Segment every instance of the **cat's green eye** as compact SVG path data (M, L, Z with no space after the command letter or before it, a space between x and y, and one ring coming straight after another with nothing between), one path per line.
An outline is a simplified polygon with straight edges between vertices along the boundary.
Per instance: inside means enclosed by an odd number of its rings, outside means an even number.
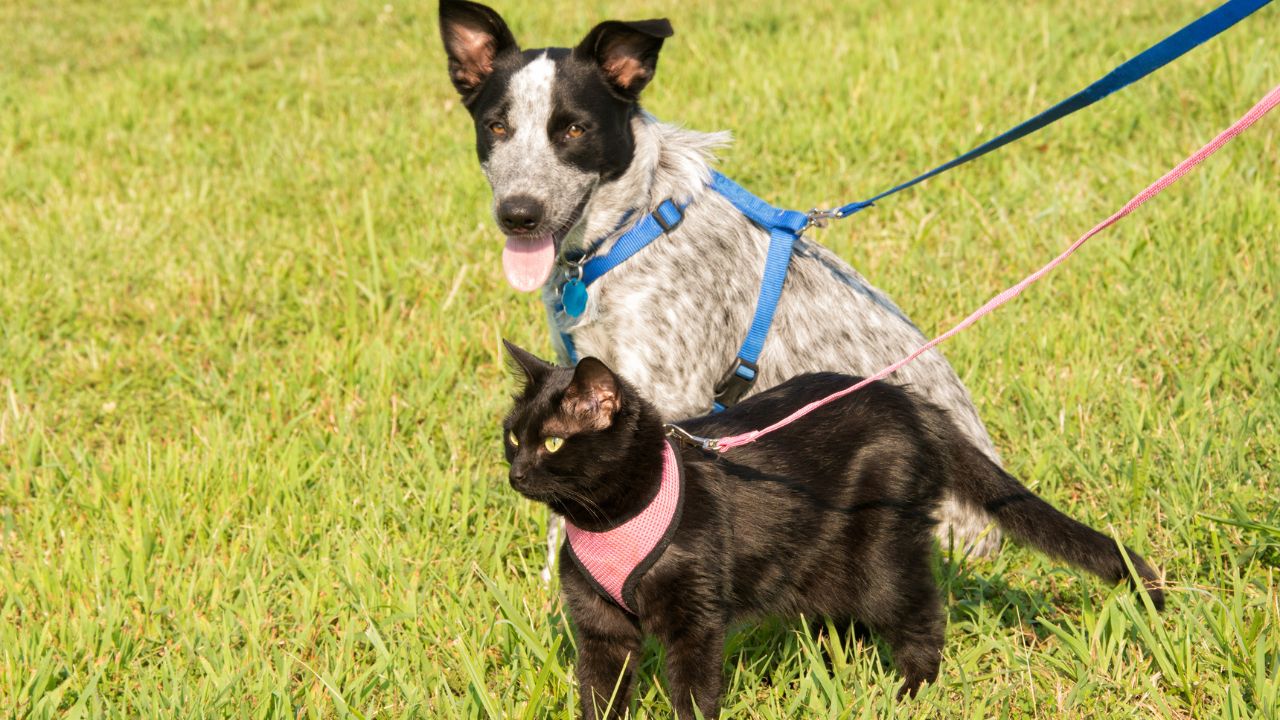
M563 438L552 436L545 438L544 445L548 451L553 453L559 450L563 446L564 440Z
M510 444L514 447L518 447L519 443L513 431L508 431L507 439Z

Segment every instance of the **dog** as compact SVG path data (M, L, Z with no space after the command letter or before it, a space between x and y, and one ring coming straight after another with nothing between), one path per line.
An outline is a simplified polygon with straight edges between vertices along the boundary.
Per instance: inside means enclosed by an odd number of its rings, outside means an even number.
M493 191L493 214L507 241L502 260L508 281L519 291L541 291L559 360L570 361L568 338L579 353L599 358L642 389L668 420L705 414L751 323L771 234L747 218L725 197L709 188L716 150L730 142L727 132L701 133L659 121L640 108L639 96L655 75L660 49L674 31L666 19L600 22L573 48L520 49L505 21L490 7L462 0L440 0L438 17L451 80L475 124L477 157ZM927 339L894 302L821 244L799 238L749 396L803 373L831 370L864 377L920 347ZM667 198L685 203L681 223L592 284L585 311L575 318L562 309L561 292L586 255L604 254L635 219L653 211ZM910 386L927 401L947 410L961 431L998 466L1000 459L964 385L939 351L932 350L897 372L889 381ZM984 508L952 495L940 506L938 534L943 546L978 555L992 555L1001 539ZM549 530L548 569L555 558L558 525Z

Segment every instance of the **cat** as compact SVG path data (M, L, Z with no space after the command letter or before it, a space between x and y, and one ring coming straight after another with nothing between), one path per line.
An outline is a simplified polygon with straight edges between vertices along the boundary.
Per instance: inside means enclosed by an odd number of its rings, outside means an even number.
M666 650L665 673L677 718L715 717L721 700L724 641L730 623L762 615L828 617L846 625L854 621L885 639L904 681L897 695L911 695L938 676L944 630L942 599L933 574L935 508L950 490L987 509L1012 538L1113 582L1132 580L1120 548L1113 540L1059 512L1005 472L966 438L944 411L923 401L909 389L878 381L748 445L719 454L671 440L659 413L627 382L594 357L583 358L575 368L556 367L507 342L514 372L524 381L502 426L511 487L565 517L570 529L559 563L562 593L578 645L576 668L583 718L621 717L629 703L644 635L654 635ZM800 375L718 414L681 421L677 426L700 437L720 437L765 427L807 404L853 384L858 378L832 373ZM1160 577L1141 556L1123 548L1155 608L1164 609ZM631 538L639 548L614 548L608 544L643 524L648 529Z

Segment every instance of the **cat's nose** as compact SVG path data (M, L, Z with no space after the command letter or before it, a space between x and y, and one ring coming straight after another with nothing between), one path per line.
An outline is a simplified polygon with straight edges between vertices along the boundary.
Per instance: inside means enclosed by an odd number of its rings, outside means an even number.
M512 467L509 473L509 481L513 487L518 487L523 484L527 477L523 468Z

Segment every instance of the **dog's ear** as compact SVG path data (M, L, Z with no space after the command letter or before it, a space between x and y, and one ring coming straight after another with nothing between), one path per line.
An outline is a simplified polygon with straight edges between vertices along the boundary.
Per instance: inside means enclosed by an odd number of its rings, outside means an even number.
M503 343L511 361L510 365L513 372L524 376L524 386L528 387L540 383L554 367L536 356L511 342L503 339Z
M581 360L576 367L573 379L565 392L562 402L562 409L571 416L580 420L589 430L602 430L608 428L621 405L621 387L618 379L610 369L601 361L593 357L588 357Z
M654 19L634 22L606 21L596 26L574 50L575 56L581 59L595 62L612 88L625 99L634 101L653 77L655 72L659 53L665 38L673 36L673 30L667 19Z
M512 33L497 12L483 5L463 0L441 0L439 4L439 23L441 36L447 53L450 78L458 92L465 97L472 94L491 75L495 59L508 52L519 51Z

